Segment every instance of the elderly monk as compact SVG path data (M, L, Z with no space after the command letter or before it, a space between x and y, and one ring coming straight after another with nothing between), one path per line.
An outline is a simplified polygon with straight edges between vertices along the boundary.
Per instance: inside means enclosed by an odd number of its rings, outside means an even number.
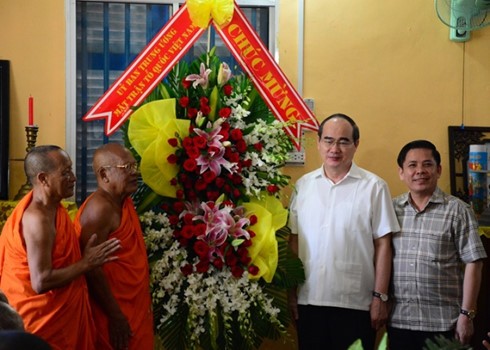
M111 349L128 349L153 350L153 323L149 282L149 269L145 245L138 216L135 210L130 194L137 190L139 174L136 161L129 150L119 144L109 143L96 150L93 159L93 169L97 178L98 188L82 205L75 220L75 225L82 247L89 241L91 231L98 232L98 243L110 238L116 238L121 241L122 248L118 255L118 261L93 270L87 276L92 308L97 329L96 350Z
M121 246L117 240L110 240L95 247L96 235L91 233L82 256L74 227L67 212L60 202L63 198L72 197L76 179L72 169L72 163L67 153L58 146L47 145L33 148L27 155L24 164L26 175L33 188L18 204L5 224L0 239L0 286L11 304L23 318L26 331L37 335L49 343L54 350L74 349L79 350L95 350L93 342L93 323L88 297L88 291L84 275L87 271L118 258L111 255Z

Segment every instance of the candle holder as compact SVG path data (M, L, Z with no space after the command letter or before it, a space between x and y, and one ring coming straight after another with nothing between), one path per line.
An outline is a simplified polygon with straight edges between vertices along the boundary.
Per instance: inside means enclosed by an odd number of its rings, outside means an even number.
M26 152L26 154L29 153L32 148L35 147L37 139L38 130L39 130L38 126L33 125L29 125L25 127L27 143ZM30 191L32 187L28 179L26 181L21 187L17 193L14 198L14 200L19 200L23 197Z

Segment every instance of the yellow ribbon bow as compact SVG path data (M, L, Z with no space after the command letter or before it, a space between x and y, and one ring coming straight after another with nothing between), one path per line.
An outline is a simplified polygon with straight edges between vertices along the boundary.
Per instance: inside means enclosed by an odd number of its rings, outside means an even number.
M192 23L197 26L204 29L207 28L211 19L220 27L223 27L230 23L233 16L234 6L234 0L187 0L186 2L188 10Z
M249 228L257 234L252 239L252 245L249 249L249 255L251 259L251 264L259 267L259 272L256 276L249 275L250 279L255 280L261 277L269 284L272 280L278 264L278 243L275 235L276 231L285 226L287 222L288 212L283 206L280 200L272 196L266 195L262 195L262 199L253 198L248 202L242 204L248 213L256 215L259 220Z
M168 157L175 153L175 148L167 142L178 135L180 139L184 139L189 133L190 120L176 119L176 99L164 99L150 102L145 104L136 110L131 117L128 130L128 136L131 144L141 157L140 169L143 181L157 194L173 198L177 197L176 193L179 188L172 185L171 181L178 174L179 168L178 164L168 162Z

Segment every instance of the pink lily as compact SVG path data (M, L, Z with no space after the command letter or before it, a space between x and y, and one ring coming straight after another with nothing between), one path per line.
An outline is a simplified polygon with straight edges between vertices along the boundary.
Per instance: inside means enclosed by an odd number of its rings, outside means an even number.
M200 68L200 74L193 74L189 75L184 79L187 81L192 81L193 83L193 87L195 88L199 85L201 85L205 90L208 86L208 79L210 72L211 74L211 69L206 69L204 63L201 63Z
M223 147L219 148L215 147L209 147L207 153L208 154L202 154L196 159L197 165L201 167L200 174L204 173L206 170L210 169L218 177L221 173L221 166L227 170L231 173L236 169L237 165L236 163L232 163L227 160L223 157L225 153L225 148Z

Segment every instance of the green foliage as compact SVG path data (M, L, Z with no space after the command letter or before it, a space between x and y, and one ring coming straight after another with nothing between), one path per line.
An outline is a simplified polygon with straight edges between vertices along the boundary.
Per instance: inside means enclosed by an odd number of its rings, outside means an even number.
M438 350L442 349L447 350L469 350L473 349L469 346L462 345L457 339L449 339L443 336L439 335L440 336L436 336L434 340L429 339L425 342L426 346L424 346L424 350Z

